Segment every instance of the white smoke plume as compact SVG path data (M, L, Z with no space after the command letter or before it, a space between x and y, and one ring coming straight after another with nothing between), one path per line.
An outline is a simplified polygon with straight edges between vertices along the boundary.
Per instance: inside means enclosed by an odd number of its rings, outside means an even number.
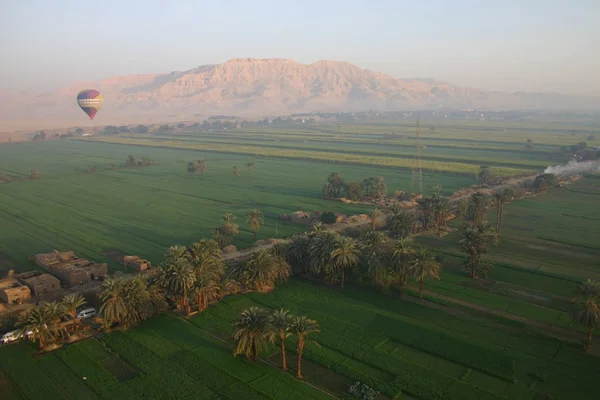
M585 173L589 173L600 172L600 161L590 161L578 162L573 160L563 165L550 166L545 169L544 173L551 173L556 175L567 176L575 175Z

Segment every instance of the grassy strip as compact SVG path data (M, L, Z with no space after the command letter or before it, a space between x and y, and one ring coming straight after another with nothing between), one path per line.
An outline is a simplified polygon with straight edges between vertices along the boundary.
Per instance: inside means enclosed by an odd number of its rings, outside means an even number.
M123 144L128 145L158 147L216 152L234 154L243 154L253 156L263 156L324 162L399 168L411 168L414 162L412 158L385 157L371 156L360 156L348 154L324 152L315 153L315 151L283 149L277 151L259 146L239 146L191 144L178 141L170 141L154 142L150 140L141 140L125 138L117 138L101 137L90 139L77 139L95 142ZM474 165L456 162L446 163L424 160L422 164L423 170L428 171L472 175L480 168ZM501 176L513 176L531 172L531 169L522 169L501 167L494 169L495 173Z

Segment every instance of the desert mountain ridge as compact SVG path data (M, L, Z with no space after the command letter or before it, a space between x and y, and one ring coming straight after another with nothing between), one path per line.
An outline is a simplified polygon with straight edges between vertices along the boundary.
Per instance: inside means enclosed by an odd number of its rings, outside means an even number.
M312 111L353 111L369 109L386 110L411 109L448 109L465 108L488 109L575 109L600 110L600 96L571 96L549 93L509 93L460 87L432 79L397 79L385 74L364 69L347 62L322 60L311 64L304 64L288 59L270 59L236 58L220 64L203 65L186 71L176 71L165 74L143 74L113 77L99 81L78 82L57 90L42 92L0 92L0 129L34 129L42 127L88 126L92 124L78 107L75 98L79 91L86 88L98 89L105 96L104 106L94 121L98 125L133 123L150 123L200 119L204 116L219 114L231 114L246 117L260 117Z

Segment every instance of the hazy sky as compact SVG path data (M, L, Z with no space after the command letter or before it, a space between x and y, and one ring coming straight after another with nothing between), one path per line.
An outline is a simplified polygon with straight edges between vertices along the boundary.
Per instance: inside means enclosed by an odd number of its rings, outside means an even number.
M52 88L80 80L95 80L117 75L144 73L163 73L194 68L199 65L218 63L237 57L288 58L307 63L323 59L348 61L361 67L386 73L399 78L423 77L444 80L457 85L511 91L552 91L581 93L600 92L600 0L409 0L318 0L101 0L0 0L0 88Z

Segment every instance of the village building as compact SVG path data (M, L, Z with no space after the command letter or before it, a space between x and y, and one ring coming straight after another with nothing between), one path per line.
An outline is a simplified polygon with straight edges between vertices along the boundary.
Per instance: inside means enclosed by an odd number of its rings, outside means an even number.
M51 296L61 291L62 289L60 280L49 274L38 271L32 271L17 275L16 278L23 284L29 288L33 296L40 298Z
M67 287L71 287L89 282L93 280L102 279L108 275L107 263L95 263L79 257L75 256L72 251L63 252L54 251L49 253L37 254L35 257L36 264L48 270L48 272L66 283Z
M151 268L151 264L150 261L141 258L137 256L124 256L123 261L123 265L124 263L125 267L130 267L137 271L137 272L141 272Z
M19 303L27 300L31 298L31 293L29 288L21 283L13 277L8 277L0 280L0 299L4 302L8 304Z

